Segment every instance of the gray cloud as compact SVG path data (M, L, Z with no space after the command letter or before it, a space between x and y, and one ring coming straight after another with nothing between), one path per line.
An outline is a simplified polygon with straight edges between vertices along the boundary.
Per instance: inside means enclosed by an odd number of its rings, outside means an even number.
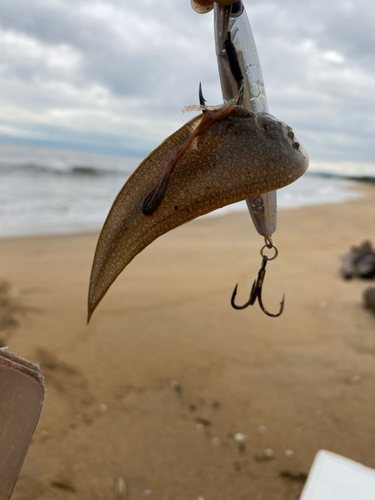
M103 149L146 152L191 117L180 113L184 105L197 103L197 84L202 80L205 96L210 103L216 104L222 101L214 51L212 14L200 16L192 11L188 0L140 0L133 2L126 0L38 0L0 0L0 135L93 147L100 145ZM334 2L319 0L286 0L282 2L253 0L245 3L255 36L262 65L271 112L291 125L314 159L325 160L374 161L375 153L375 49L375 10L371 0L338 0Z

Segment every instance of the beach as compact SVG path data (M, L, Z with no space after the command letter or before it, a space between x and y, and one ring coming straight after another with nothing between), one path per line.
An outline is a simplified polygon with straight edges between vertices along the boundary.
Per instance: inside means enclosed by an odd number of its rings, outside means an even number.
M268 263L263 295L265 308L276 313L284 291L286 296L284 315L276 319L264 316L257 304L242 311L233 311L229 302L235 283L239 284L237 303L246 302L262 261L259 252L263 243L246 212L201 218L157 239L123 271L86 326L86 305L89 276L98 233L9 238L0 239L1 272L3 307L0 319L0 343L13 353L39 363L46 380L47 398L12 500L113 499L117 478L124 477L129 500L149 497L153 500L297 500L316 453L323 448L375 468L375 315L362 307L362 292L374 282L360 280L344 281L340 276L340 257L365 240L375 241L375 186L357 183L355 189L363 193L362 199L279 211L274 243L280 251L277 260Z

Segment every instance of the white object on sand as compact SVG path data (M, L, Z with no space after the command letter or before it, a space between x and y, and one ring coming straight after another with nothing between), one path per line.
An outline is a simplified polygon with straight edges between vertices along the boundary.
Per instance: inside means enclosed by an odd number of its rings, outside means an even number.
M320 450L316 456L310 472L300 500L374 500L375 496L375 470L341 456L325 450Z

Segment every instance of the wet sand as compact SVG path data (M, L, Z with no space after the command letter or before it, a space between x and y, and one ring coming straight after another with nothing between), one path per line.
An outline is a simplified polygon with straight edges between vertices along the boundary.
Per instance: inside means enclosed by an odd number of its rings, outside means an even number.
M365 197L346 203L280 211L274 240L279 249L279 258L268 264L264 287L264 304L272 312L277 310L283 293L287 294L284 314L278 319L266 317L256 305L243 311L234 311L229 303L234 284L239 283L238 302L245 302L262 260L258 252L263 241L254 230L247 213L199 219L159 239L134 260L114 284L86 327L86 293L97 234L9 239L0 240L0 279L10 285L1 287L0 342L16 354L40 363L46 379L47 396L43 412L12 500L114 499L114 485L117 477L125 477L128 500L150 498L154 500L296 500L317 451L324 448L375 468L375 315L362 308L362 291L373 283L365 281L343 281L339 276L340 256L367 238L375 242L375 187L358 184ZM242 447L233 439L238 432L247 436Z

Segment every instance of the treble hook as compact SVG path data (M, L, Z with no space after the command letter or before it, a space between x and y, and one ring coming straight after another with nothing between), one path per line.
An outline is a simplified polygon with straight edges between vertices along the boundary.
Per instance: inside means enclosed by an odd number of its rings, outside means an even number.
M276 252L274 257L270 258L266 255L263 255L263 251L265 247L271 248L266 244L261 250L261 254L263 258L261 267L258 273L258 278L254 281L250 295L249 299L244 305L240 306L236 305L234 301L237 293L238 285L237 283L236 285L231 298L231 304L233 308L239 310L244 309L250 305L254 304L258 297L259 304L263 312L267 315L273 317L277 317L281 315L283 311L285 302L285 293L280 304L280 309L278 313L274 314L268 312L265 308L262 301L262 289L265 276L266 272L266 267L268 260L272 260L276 258L278 254L277 248L272 245Z

